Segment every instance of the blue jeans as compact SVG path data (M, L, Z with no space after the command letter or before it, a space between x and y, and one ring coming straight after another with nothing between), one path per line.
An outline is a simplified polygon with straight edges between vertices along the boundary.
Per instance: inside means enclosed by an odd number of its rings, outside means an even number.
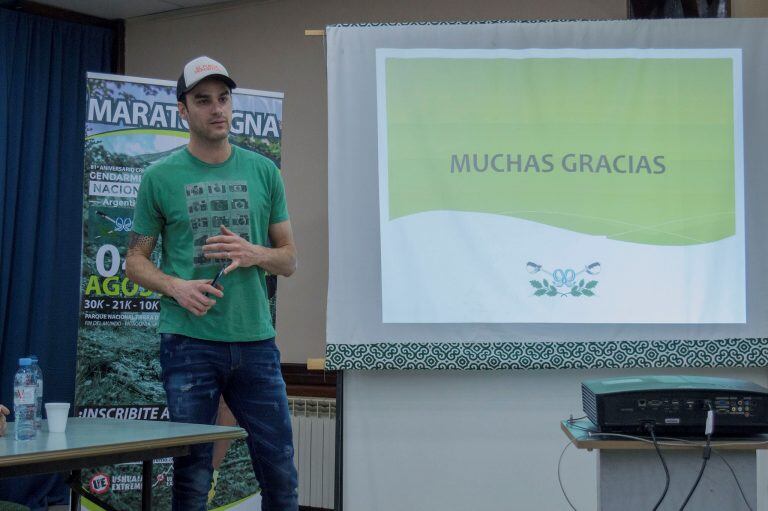
M41 475L24 476L0 479L0 501L5 501L22 504L29 507L31 511L47 511L50 505L68 504L69 489L64 483L62 474L39 474ZM4 507L0 503L0 508Z
M261 486L262 511L294 511L298 509L297 486L297 473L293 461L292 433L286 391L280 368L280 355L273 339L251 342L222 342L201 340L174 334L161 334L161 362L163 379L171 421L204 424L215 424L219 400L222 395L239 423L248 433L247 442L256 478ZM192 446L190 456L174 458L173 511L205 511L212 475L212 443Z

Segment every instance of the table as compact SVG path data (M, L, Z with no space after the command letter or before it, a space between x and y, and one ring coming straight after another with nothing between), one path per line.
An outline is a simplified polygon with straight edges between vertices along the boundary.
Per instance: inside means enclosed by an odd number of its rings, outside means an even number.
M32 440L18 442L14 440L14 424L9 422L6 436L0 438L0 477L7 477L68 471L72 473L68 481L73 490L70 505L71 511L79 511L79 497L86 494L80 483L80 470L85 468L141 461L143 481L152 480L152 459L183 456L189 453L189 446L218 440L243 438L248 435L242 428L157 421L123 420L84 418L69 418L66 433L48 433L45 420L41 432ZM151 510L151 484L142 484L142 510ZM86 497L108 511L115 509L88 493Z
M663 491L665 479L664 472L653 444L628 438L599 436L596 426L586 418L575 421L561 421L561 428L577 449L598 450L598 510L651 510ZM685 509L701 511L748 510L743 498L749 502L752 509L757 509L756 450L768 448L768 435L759 435L754 437L734 439L718 438L711 442L711 447L727 459L739 480L744 493L743 497L727 465L713 452L700 483ZM679 510L696 478L702 461L702 452L705 442L697 440L685 444L667 445L667 440L658 439L670 473L670 484L668 492L659 510Z

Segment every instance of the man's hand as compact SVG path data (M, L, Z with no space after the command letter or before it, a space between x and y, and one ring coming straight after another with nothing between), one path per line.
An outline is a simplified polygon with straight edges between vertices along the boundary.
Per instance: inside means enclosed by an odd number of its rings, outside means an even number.
M213 287L210 279L202 280L191 280L175 279L171 286L171 291L170 295L184 308L197 316L203 316L217 302L206 296L206 293L221 298L224 296L219 285Z
M147 288L173 298L184 308L197 316L203 316L216 302L205 294L213 295L219 298L223 297L222 288L219 284L215 287L211 285L212 280L184 280L162 273L149 258L156 244L156 238L132 232L126 259L126 273L129 279Z
M4 436L6 432L7 425L6 420L6 416L10 414L10 410L6 407L0 404L0 436Z
M220 228L222 234L208 238L205 245L202 247L205 257L212 259L225 259L232 261L225 269L223 273L227 274L238 267L247 267L258 265L265 255L268 249L262 246L253 244L238 235L222 225Z
M258 266L270 273L289 277L296 269L296 254L290 222L288 220L270 225L269 230L269 235L272 247L267 247L251 243L224 226L220 226L221 234L208 238L202 249L206 258L232 261L225 269L225 274L239 267L245 267Z

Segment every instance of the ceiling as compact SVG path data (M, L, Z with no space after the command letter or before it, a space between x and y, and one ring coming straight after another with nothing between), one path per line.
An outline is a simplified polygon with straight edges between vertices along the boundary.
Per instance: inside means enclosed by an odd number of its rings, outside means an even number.
M37 3L43 4L80 13L107 19L123 19L153 14L186 8L206 6L226 2L231 0L33 0Z

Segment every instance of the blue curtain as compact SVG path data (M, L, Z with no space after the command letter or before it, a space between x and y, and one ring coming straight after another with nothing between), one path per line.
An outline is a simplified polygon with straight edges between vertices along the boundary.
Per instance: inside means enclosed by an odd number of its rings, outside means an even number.
M19 357L37 353L44 375L44 400L73 402L76 364L83 187L83 165L86 71L108 72L112 71L112 51L115 34L112 29L72 23L0 8L0 401L12 407L12 381Z

